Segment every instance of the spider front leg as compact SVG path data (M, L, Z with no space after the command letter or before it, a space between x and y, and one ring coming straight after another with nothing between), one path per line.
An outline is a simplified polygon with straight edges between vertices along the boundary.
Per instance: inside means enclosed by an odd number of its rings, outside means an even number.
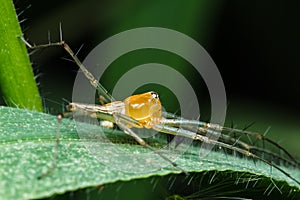
M51 47L63 47L63 48L71 57L83 73L84 75L90 83L96 90L99 97L99 102L102 104L115 101L115 100L108 92L100 82L90 73L85 65L81 62L77 56L70 47L63 39L62 28L60 23L59 32L60 30L60 41L56 42L51 42L49 36L49 40L48 43L44 44L37 45L33 45L26 41L24 37L22 35L20 38L25 44L28 48L32 50L43 49Z

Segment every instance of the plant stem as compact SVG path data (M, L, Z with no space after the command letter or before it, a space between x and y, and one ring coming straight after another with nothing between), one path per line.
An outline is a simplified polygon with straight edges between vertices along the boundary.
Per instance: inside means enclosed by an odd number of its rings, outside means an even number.
M22 108L26 109L39 111L43 111L41 100L32 69L26 48L24 43L19 38L22 34L12 0L1 0L0 15L0 86L0 90L7 105L9 106Z

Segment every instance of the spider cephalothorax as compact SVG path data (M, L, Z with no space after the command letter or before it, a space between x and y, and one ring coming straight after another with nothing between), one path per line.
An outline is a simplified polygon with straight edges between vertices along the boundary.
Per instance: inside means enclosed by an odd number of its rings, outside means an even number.
M160 102L158 94L155 92L151 91L146 93L135 95L129 97L124 100L125 108L125 115L129 116L136 120L140 122L143 127L148 128L152 128L153 124L159 123L161 119L162 115L162 109L161 102Z

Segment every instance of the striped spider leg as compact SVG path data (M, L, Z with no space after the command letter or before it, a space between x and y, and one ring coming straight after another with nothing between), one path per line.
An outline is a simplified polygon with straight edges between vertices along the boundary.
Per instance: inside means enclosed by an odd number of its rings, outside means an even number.
M158 125L156 127L160 128L160 131L170 134L177 134L174 132L185 132L191 130L192 127L196 126L198 131L194 139L206 143L215 145L222 148L228 149L255 160L259 160L278 170L299 184L300 181L291 176L291 175L277 165L272 162L272 159L268 160L253 152L258 152L269 155L272 158L276 158L293 167L300 168L299 162L285 149L277 143L270 139L259 133L253 132L232 128L224 127L217 124L213 124L205 122L194 120L185 119L177 116L171 113L164 112L163 116L171 117L171 119L162 118L161 122L164 126ZM285 153L286 157L284 157L269 150L251 145L223 133L231 133L234 132L257 138L257 139L265 141L273 145L280 150ZM221 132L220 141L213 140L206 136L206 134L214 135ZM188 137L188 135L182 134L183 136ZM178 127L182 127L179 130Z
M223 133L228 133L226 134L220 134L219 140L228 144L235 145L248 151L253 152L257 152L268 155L271 159L270 160L274 158L284 163L288 166L292 166L300 169L300 162L294 157L285 149L279 144L262 134L255 132L233 128L224 127L217 124L213 124L196 120L188 120L177 116L171 113L165 112L164 111L163 116L170 119L164 119L163 124L171 126L183 127L188 129L197 126L198 134L204 135L208 133L217 137L216 132L208 130L207 128L211 129L216 130ZM252 144L252 145L235 137L231 137L230 134L240 134L244 135L248 137L252 137L258 140L263 142L263 144L268 143L274 147L280 150L284 155L279 154L269 150L263 147L259 147Z

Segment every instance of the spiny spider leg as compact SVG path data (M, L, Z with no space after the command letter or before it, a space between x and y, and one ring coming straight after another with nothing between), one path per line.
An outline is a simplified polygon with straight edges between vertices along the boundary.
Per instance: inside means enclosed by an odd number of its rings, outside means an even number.
M108 93L108 92L99 82L87 69L78 58L76 55L65 41L63 41L62 36L62 29L60 24L60 41L58 42L51 43L50 40L48 44L36 45L32 45L28 42L26 41L24 37L20 37L21 40L25 43L28 48L33 50L36 49L41 49L50 47L59 46L63 47L68 54L70 55L77 65L81 70L89 81L92 86L96 89L99 96L99 98L101 94L101 99L103 99L105 104L106 103L111 102L116 100Z
M81 109L82 110L74 111L75 112L72 111L58 114L57 119L56 141L55 149L54 150L53 157L50 168L45 172L41 174L36 178L41 179L46 176L53 172L53 171L56 167L57 162L58 150L59 145L60 141L60 125L63 118L71 118L74 116L78 117L79 116L88 116L92 118L96 118L113 122L114 123L115 123L115 119L111 114L103 113L97 113ZM68 105L66 109L71 110L70 105ZM134 119L132 119L131 123L134 125Z
M265 148L263 148L247 144L247 143L235 138L231 137L230 136L225 134L221 134L221 138L223 142L225 142L230 143L230 144L239 146L239 147L249 151L253 153L253 151L257 152L271 156L271 158L275 158L282 161L290 166L293 166L299 168L299 164L294 162L294 161L288 159ZM203 131L204 131L203 129L202 133L203 135Z
M58 149L60 141L60 127L61 121L63 117L60 113L57 117L58 125L57 123L56 138L56 143L52 161L51 166L47 171L41 174L36 178L41 179L51 173L56 167L57 157L58 153Z
M121 114L115 113L117 114L113 114L114 119L119 128L121 128L124 132L132 137L142 146L147 148L151 150L160 156L161 158L170 163L176 168L187 175L188 173L183 169L178 166L178 165L163 154L158 151L154 150L156 149L154 148L149 145L141 138L135 133L134 132L133 130L128 127L128 124L126 124L120 120L122 116L122 114Z
M157 123L153 129L158 130L165 133L174 135L178 135L190 138L194 140L197 140L207 144L211 144L228 149L229 149L235 152L238 152L246 156L254 159L259 160L275 168L288 177L293 180L300 185L300 181L299 181L288 173L276 165L275 165L271 162L264 159L246 150L224 143L214 140L210 139L207 137L181 128L168 126L162 125ZM217 131L210 128L206 131L212 132Z
M185 127L187 128L190 126L198 126L198 129L199 133L206 133L207 128L210 128L218 130L223 132L232 133L232 132L251 136L263 141L266 141L273 145L284 152L291 160L289 161L283 157L277 154L272 153L255 146L247 144L244 142L238 141L234 141L237 139L232 138L229 136L224 135L223 137L227 139L231 138L232 142L235 142L240 145L247 150L256 150L261 151L278 158L282 160L283 161L287 161L287 163L291 163L293 166L300 167L300 163L285 149L280 145L274 141L268 138L261 134L248 131L244 130L245 131L234 128L229 128L221 126L216 124L212 124L205 122L194 120L189 120L181 118L174 119L175 115L174 115L166 113L163 115L167 116L171 116L174 118L172 119L163 119L162 123L166 125L175 126ZM210 133L215 135L215 132Z
M236 135L234 136L236 137L231 137L231 136L224 134L226 133L221 133L219 138L217 139L220 141L224 143L230 144L233 146L237 146L253 153L256 155L254 152L258 152L262 154L265 154L271 156L271 158L275 158L281 161L282 161L290 166L296 167L299 168L299 165L292 160L290 160L265 148L258 147L256 146L250 145L247 143L240 140L241 135L237 140ZM207 129L202 127L198 127L198 131L197 133L205 136L207 132ZM193 128L181 126L188 130L192 130ZM209 133L214 134L216 133L208 131Z

